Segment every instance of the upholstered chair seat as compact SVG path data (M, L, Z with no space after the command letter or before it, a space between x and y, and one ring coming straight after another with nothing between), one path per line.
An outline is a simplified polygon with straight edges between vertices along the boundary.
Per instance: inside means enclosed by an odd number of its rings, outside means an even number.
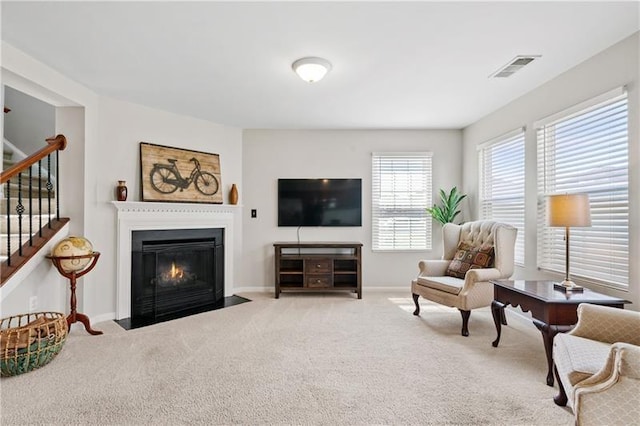
M514 252L517 229L509 225L493 221L476 221L459 225L448 223L443 226L443 254L440 260L421 260L418 264L420 272L412 282L411 287L416 308L413 315L420 315L419 296L436 303L457 308L462 316L462 336L468 336L468 320L472 309L489 306L493 299L493 286L489 280L506 279L512 275L514 267ZM480 259L477 265L473 259Z
M578 324L568 333L561 333L554 336L553 351L555 373L559 387L559 393L553 400L560 406L568 405L573 410L577 425L623 425L636 424L640 418L640 312L588 304L580 304L578 308Z

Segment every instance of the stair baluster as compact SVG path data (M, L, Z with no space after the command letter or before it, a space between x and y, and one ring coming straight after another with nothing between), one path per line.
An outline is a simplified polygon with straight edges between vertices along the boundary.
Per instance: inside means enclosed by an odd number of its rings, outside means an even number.
M56 159L56 189L55 193L56 197L56 219L59 220L60 218L60 211L59 184L60 180L59 169L59 151L55 151Z
M52 226L51 221L51 198L53 186L51 182L51 153L47 157L47 180L46 187L47 191L48 207L48 226L50 230Z
M39 215L39 235L42 239L43 235L42 216L42 167L41 160L39 160L38 163L38 197L39 211L38 209Z
M16 212L18 215L18 251L20 256L23 256L22 243L22 219L24 211L25 211L24 206L22 203L22 175L21 171L18 175L18 202L16 206Z
M32 167L29 167L28 179L29 183L29 192L28 190L29 196L29 246L32 247L33 245L33 207L32 203L33 199L32 184Z
M6 201L7 209L6 207L7 230L7 253L9 254L11 253L10 228L11 230L10 219L10 181L7 181L6 188ZM10 254L6 260L7 266L11 266L11 259Z
M59 160L58 151L66 149L66 138L62 135L46 139L48 145L26 158L2 170L0 174L0 185L6 189L1 200L6 211L2 212L6 215L6 229L2 229L2 239L6 238L6 254L4 243L1 248L3 259L0 271L0 286L4 285L12 276L42 249L51 238L69 222L69 218L61 218L59 199L55 199L55 215L52 210L54 204L52 198L59 195L59 181L57 177L59 166ZM42 160L47 157L48 174L43 179L42 166ZM46 186L48 210L45 214L43 203L43 191ZM38 185L33 184L34 173L32 167L38 167L37 175ZM38 192L37 208L33 192L36 187ZM53 177L51 168L52 164L56 167L56 178ZM33 214L38 214L38 222L34 223ZM28 204L25 198L25 191L28 191ZM56 152L55 160L51 158L52 152ZM29 234L28 240L25 234L27 226ZM22 179L29 179L28 186ZM37 234L34 228L39 223ZM17 187L17 194L11 189ZM5 228L4 224L0 220L0 225ZM56 179L55 188L52 179ZM15 234L17 228L17 235L12 234L12 229ZM24 215L29 214L28 220ZM33 213L36 208L38 213Z

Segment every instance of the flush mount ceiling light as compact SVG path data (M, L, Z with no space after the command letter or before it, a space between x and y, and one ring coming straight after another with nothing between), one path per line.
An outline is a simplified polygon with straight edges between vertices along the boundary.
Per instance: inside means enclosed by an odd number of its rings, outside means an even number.
M302 80L312 83L321 80L332 67L331 63L325 59L317 57L306 57L297 60L292 64L292 68L299 76Z

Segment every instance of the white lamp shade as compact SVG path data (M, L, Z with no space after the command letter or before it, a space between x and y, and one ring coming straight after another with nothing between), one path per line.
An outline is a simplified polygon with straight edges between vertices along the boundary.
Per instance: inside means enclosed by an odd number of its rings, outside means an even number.
M590 206L588 194L560 194L547 196L547 225L554 227L587 227L591 226Z
M331 68L330 62L322 58L314 57L306 57L295 61L292 65L293 70L305 81L310 82L316 82L322 79Z

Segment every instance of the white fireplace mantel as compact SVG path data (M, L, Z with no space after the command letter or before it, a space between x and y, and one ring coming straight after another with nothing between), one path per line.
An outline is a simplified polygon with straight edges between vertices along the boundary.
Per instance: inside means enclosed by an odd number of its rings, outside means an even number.
M172 203L128 202L115 202L111 202L117 210L117 254L116 319L122 319L131 317L131 262L132 232L142 230L181 229L216 228L224 228L225 264L224 291L225 297L232 295L234 264L233 266L234 214L240 206L230 205Z

